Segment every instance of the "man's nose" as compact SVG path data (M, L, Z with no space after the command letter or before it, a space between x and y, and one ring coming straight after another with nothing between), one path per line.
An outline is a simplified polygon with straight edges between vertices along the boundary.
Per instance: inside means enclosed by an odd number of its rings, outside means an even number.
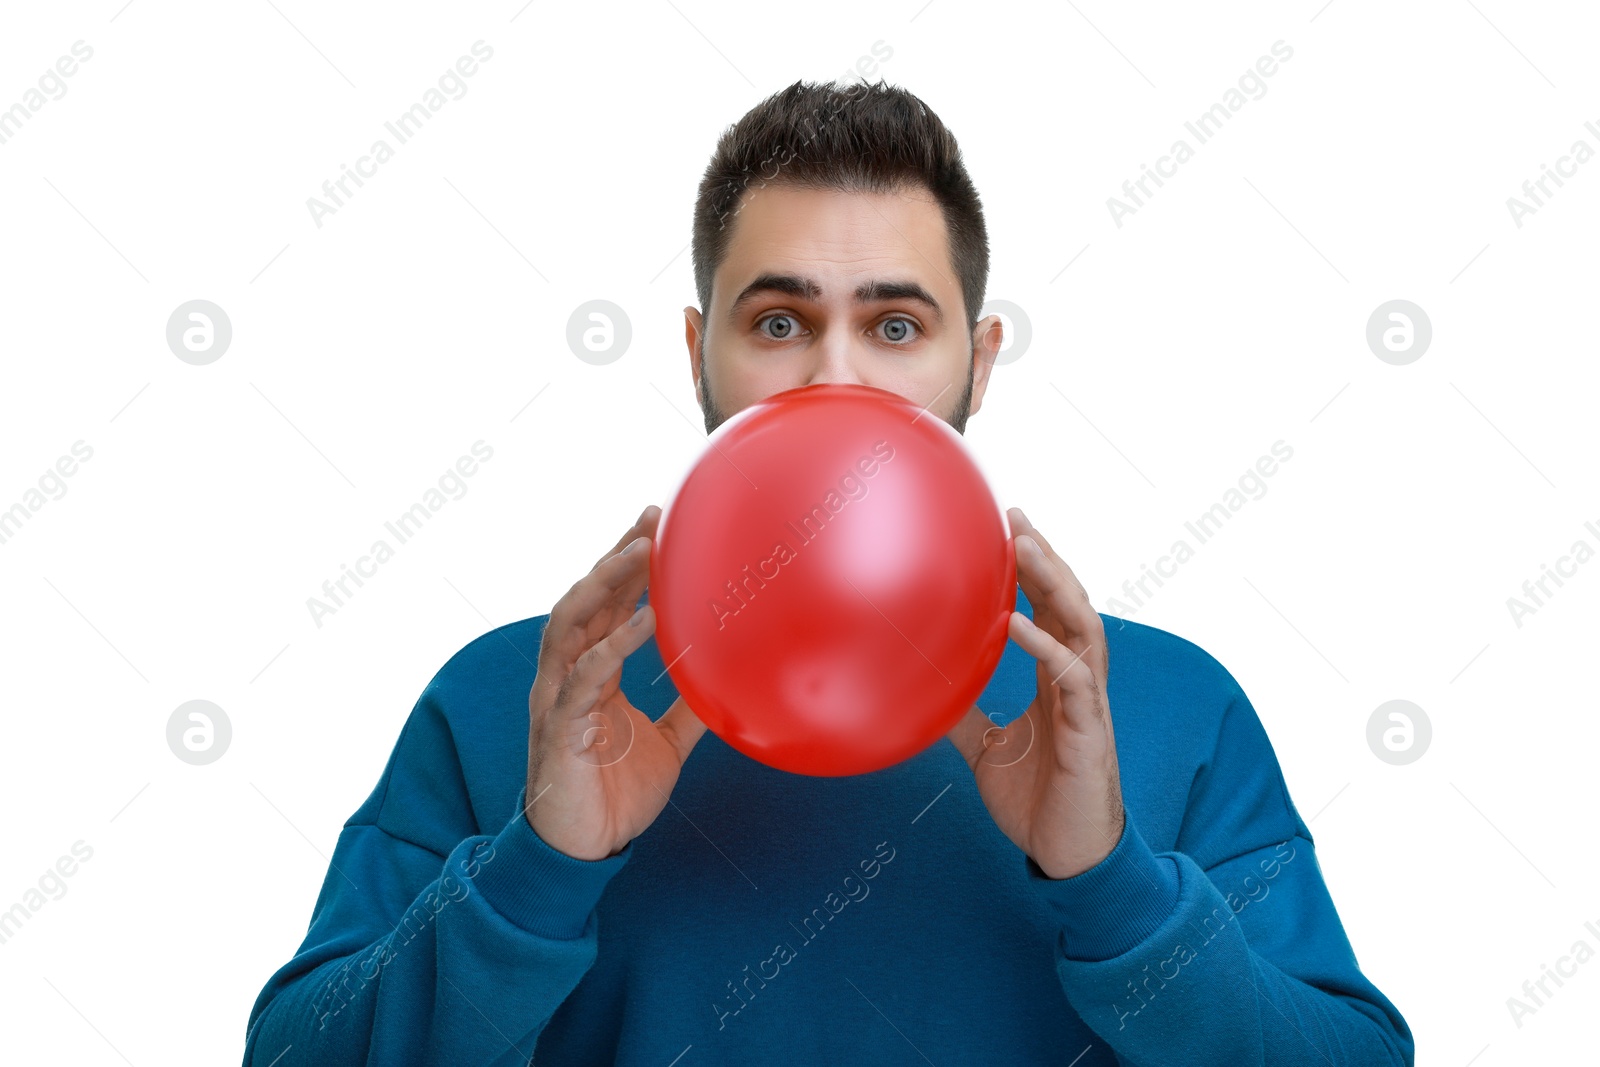
M807 384L865 384L857 370L859 353L854 350L854 338L835 334L825 338L815 349L815 360Z

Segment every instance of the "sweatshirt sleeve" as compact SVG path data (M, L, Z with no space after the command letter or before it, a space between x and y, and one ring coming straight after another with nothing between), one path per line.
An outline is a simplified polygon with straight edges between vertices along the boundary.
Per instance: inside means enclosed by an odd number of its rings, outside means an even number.
M1371 1067L1414 1064L1413 1036L1400 1012L1361 972L1323 878L1308 830L1291 803L1275 756L1254 709L1237 687L1222 720L1213 754L1196 776L1175 850L1154 852L1129 814L1115 848L1100 864L1076 876L1054 881L1027 858L1028 874L1062 925L1055 951L1058 975L1068 1002L1125 1065L1203 1067Z
M598 952L596 906L605 887L631 856L631 846L600 862L574 859L548 846L525 820L525 787L510 820L493 835L476 833L448 725L432 697L425 693L403 731L376 790L341 831L304 940L294 957L271 976L250 1011L244 1067L365 1064L529 1063L539 1033L592 965Z

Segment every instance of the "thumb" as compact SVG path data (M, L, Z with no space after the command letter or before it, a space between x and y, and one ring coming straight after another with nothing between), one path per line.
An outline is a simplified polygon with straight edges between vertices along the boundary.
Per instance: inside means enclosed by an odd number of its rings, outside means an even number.
M985 751L985 738L990 730L1000 729L977 705L972 705L946 735L973 770Z
M705 725L687 704L680 694L656 723L656 728L666 740L673 744L678 753L680 764L686 760L707 729Z

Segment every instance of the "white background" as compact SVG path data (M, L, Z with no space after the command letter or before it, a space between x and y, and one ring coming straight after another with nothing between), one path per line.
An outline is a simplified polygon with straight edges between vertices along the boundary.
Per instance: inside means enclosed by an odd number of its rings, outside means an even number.
M1600 920L1593 824L1598 561L1586 565L1518 627L1505 602L1596 526L1594 260L1600 161L1587 163L1518 228L1505 202L1600 121L1593 46L1600 24L1588 5L1476 2L1160 5L909 2L753 6L697 0L627 4L329 5L108 0L95 4L7 6L0 35L0 108L13 106L80 39L94 54L0 149L0 510L14 505L80 439L94 454L0 551L0 633L6 688L0 910L18 902L77 840L94 854L0 951L4 1059L85 1064L234 1063L255 994L299 944L342 821L367 797L422 686L453 652L490 627L545 612L650 502L661 504L705 443L683 346L682 307L695 301L687 243L695 188L719 131L795 78L840 78L879 42L893 52L874 72L917 93L955 130L985 205L993 252L989 294L1027 310L1031 345L997 370L967 437L1005 506L1024 506L1102 607L1281 438L1295 453L1228 525L1131 617L1196 641L1240 680L1269 732L1364 971L1407 1015L1427 1066L1591 1062L1600 962L1588 964L1518 1029L1505 1003ZM418 536L319 628L305 605L480 438L495 454ZM305 206L481 38L494 57L320 229ZM1281 39L1294 56L1120 228L1105 203L1167 148ZM231 348L207 367L180 362L165 343L167 317L190 299L214 300L232 320ZM595 297L626 308L634 341L620 361L593 367L567 350L567 316ZM191 698L217 702L234 728L222 760L190 767L167 749L168 716ZM1434 341L1416 363L1390 366L1366 346L1368 315L1397 297L1427 311ZM1368 749L1367 719L1387 699L1416 701L1434 727L1423 758L1392 767Z

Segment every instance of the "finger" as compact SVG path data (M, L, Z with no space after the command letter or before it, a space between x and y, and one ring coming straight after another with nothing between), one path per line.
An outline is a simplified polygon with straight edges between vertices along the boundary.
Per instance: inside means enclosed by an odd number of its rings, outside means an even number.
M678 751L680 764L686 760L708 728L680 695L656 723L657 729Z
M559 685L585 650L613 629L618 608L629 609L635 604L648 578L649 538L641 537L628 544L623 551L603 561L570 588L552 609L542 636L538 669L546 686Z
M1088 732L1102 723L1104 712L1101 685L1088 658L1063 644L1051 635L1033 624L1021 612L1013 612L1009 633L1011 638L1037 660L1041 677L1041 697L1045 683L1053 686L1061 695L1060 704L1068 725L1075 729Z
M1032 534L1018 534L1015 541L1019 581L1034 608L1035 624L1050 632L1063 643L1082 648L1098 639L1103 646L1103 627L1097 614L1066 566L1049 559ZM1059 623L1060 632L1050 625L1052 621Z
M1042 548L1046 558L1061 569L1072 584L1081 595L1085 604L1090 603L1087 592L1072 570L1053 548L1048 540L1031 522L1018 507L1007 510L1013 535L1025 534L1031 538Z
M1098 650L1094 654L1103 677L1109 672L1109 646L1105 640L1104 620L1094 608L1085 588L1072 569L1019 508L1011 508L1007 515L1012 521L1014 536L1019 532L1037 543L1046 558L1068 581L1077 592L1070 609L1057 608L1064 624L1075 628L1083 641L1098 644ZM1033 595L1025 588L1031 602L1037 604ZM1074 648L1079 638L1074 638Z
M616 679L626 657L648 640L654 629L653 608L645 604L628 619L580 655L560 687L551 710L562 722L572 722L582 718L599 700L606 687Z
M637 537L642 536L654 537L662 510L654 504L647 506L633 525L612 548L595 563L591 570L595 569L606 560L620 553L623 548Z

